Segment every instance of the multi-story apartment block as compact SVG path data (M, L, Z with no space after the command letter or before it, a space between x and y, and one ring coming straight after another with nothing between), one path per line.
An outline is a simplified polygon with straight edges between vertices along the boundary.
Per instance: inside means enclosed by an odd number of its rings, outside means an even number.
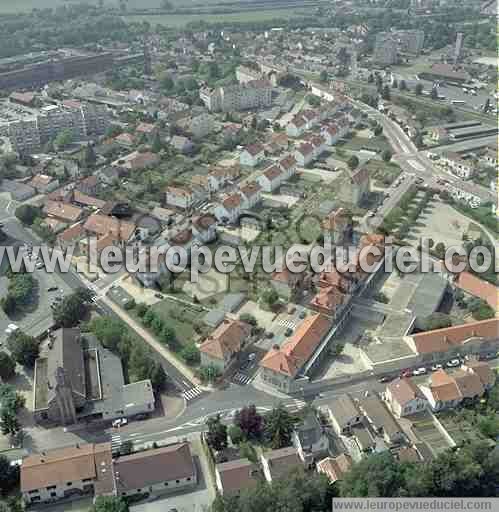
M377 34L375 42L373 57L373 62L384 65L391 65L397 62L397 44L392 35L386 32L382 32Z
M51 105L43 107L38 113L31 117L20 119L0 125L0 132L11 139L12 144L19 153L28 154L40 150L44 144L55 138L63 130L70 130L76 140L84 140L94 136L102 135L109 126L110 119L106 107L81 103L73 100L67 100L58 105Z
M272 97L272 86L270 82L266 80L253 80L246 83L213 89L204 89L200 91L200 97L210 111L215 112L223 112L238 111L257 108L267 107L271 105Z

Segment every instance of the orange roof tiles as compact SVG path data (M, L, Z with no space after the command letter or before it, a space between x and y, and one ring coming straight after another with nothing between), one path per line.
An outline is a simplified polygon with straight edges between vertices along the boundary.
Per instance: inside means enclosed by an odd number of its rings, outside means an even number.
M330 322L328 318L320 314L316 314L304 319L296 331L284 345L278 349L274 349L270 350L260 363L260 365L273 371L294 377L312 355L317 347L328 332L330 328Z
M490 307L494 309L494 311L498 311L498 287L468 272L461 272L457 280L456 284L458 287L467 293L480 298L488 303Z
M251 334L251 327L244 322L233 320L225 319L201 345L200 351L216 358L225 359L226 354L230 355L239 351L245 340Z

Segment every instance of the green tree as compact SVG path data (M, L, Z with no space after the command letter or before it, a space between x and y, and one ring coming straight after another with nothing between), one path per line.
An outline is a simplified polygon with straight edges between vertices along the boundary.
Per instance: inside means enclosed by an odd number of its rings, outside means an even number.
M227 434L227 427L221 421L220 415L215 415L217 416L212 417L207 420L206 425L208 427L208 431L206 435L206 440L208 444L213 450L217 451L221 451L226 448L228 443Z
M83 158L82 163L85 168L90 169L94 167L97 161L97 157L95 153L95 151L92 145L88 143L85 147L83 155Z
M40 212L39 208L28 204L24 204L15 209L15 216L19 219L22 224L27 225L32 225L37 217L40 216Z
M18 465L11 466L8 458L3 455L0 455L0 493L3 497L10 493L19 485L20 473Z
M241 321L246 323L254 327L258 326L257 325L257 321L254 315L253 315L249 313L242 313L239 318Z
M240 427L237 425L231 425L228 430L228 434L231 440L232 444L237 445L239 445L244 439L244 434Z
M407 85L405 81L406 80L400 80L398 85L399 89L399 90L403 91L407 90Z
M1 411L6 410L16 415L25 404L25 397L17 392L13 385L5 384L0 384L0 397Z
M133 452L133 441L130 440L126 440L121 444L119 448L119 452L120 456L124 456L129 455Z
M347 163L348 167L352 170L353 170L358 167L359 163L359 160L357 156L353 155L348 159Z
M328 79L328 75L327 71L323 70L320 73L320 79L322 82L326 82Z
M422 331L427 331L449 327L452 325L452 320L450 316L444 313L437 312L420 319L418 319L416 323L418 329Z
M125 500L119 497L107 496L100 496L95 499L95 501L91 512L128 512L129 508Z
M15 368L16 364L14 360L5 352L0 352L0 378L4 381L10 380L15 374Z
M392 154L390 150L387 149L383 151L382 156L383 161L388 162L386 163L390 162L391 158L392 158Z
M415 93L418 97L419 96L422 94L423 90L423 85L421 83L417 83L415 87Z
M163 367L159 362L155 361L151 366L149 374L149 379L151 380L151 384L153 388L156 392L160 392L164 390L168 382L168 377Z
M236 412L234 419L234 424L240 428L246 440L258 440L261 438L263 431L263 417L258 413L255 405L253 404L244 407Z
M56 324L65 327L74 327L87 316L92 297L92 291L81 288L80 289L63 299L57 307L53 311L53 317Z
M194 343L190 343L184 347L180 353L182 357L187 363L191 365L198 364L200 361L200 351Z
M379 136L381 135L383 131L383 127L379 124L377 124L374 129L373 132L375 136Z
M121 341L127 331L125 324L117 318L106 316L100 316L93 319L88 325L88 327L95 335L104 347L114 352L117 352Z
M16 415L9 411L2 408L2 412L0 414L0 426L2 434L5 435L14 436L20 431L21 427Z
M34 337L30 336L19 330L18 330L9 336L7 343L12 357L18 364L32 368L39 354L39 343Z
M264 434L267 441L273 449L277 449L292 445L291 444L292 436L297 419L289 413L282 403L264 416Z
M54 144L58 150L59 150L63 149L73 142L73 134L71 130L69 129L62 129L57 135L54 140Z
M152 147L152 152L157 153L159 153L162 149L163 147L159 133L156 133L153 140Z

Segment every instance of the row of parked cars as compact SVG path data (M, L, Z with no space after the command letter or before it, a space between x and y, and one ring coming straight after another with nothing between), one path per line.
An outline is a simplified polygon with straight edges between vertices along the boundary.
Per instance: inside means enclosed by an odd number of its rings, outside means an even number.
M398 377L405 378L416 376L426 375L429 371L434 372L444 368L457 368L469 360L475 358L475 356L465 355L467 356L452 359L443 365L441 364L435 364L428 368L426 367L421 367L414 369L404 369L397 375L390 375L384 376L379 379L379 382L383 383L391 381ZM499 352L495 353L491 353L480 356L480 360L487 360L499 357Z

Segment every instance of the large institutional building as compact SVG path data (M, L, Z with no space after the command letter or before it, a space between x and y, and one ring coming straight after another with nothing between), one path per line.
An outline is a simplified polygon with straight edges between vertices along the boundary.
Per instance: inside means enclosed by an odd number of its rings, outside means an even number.
M272 96L272 86L270 82L266 80L253 80L245 83L212 89L204 89L200 91L200 97L210 111L215 112L224 112L237 111L267 107L271 106Z

